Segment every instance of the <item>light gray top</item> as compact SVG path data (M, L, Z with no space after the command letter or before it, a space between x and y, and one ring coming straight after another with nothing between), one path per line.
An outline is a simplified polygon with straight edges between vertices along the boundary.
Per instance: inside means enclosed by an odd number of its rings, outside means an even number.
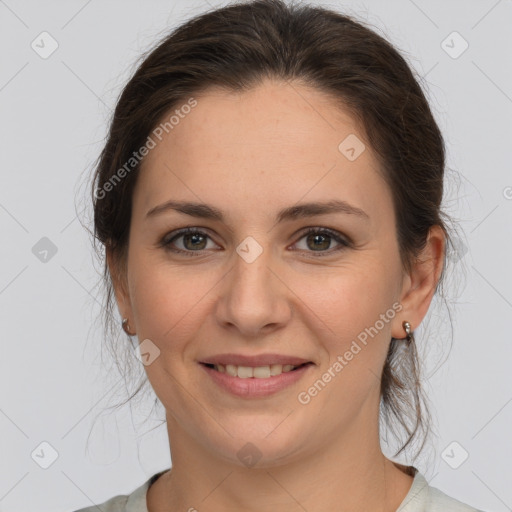
M409 491L396 512L482 512L468 505L448 496L436 488L430 486L425 478L416 468L411 468L415 474L411 487ZM159 476L169 470L164 470L154 475L128 495L118 495L99 505L80 509L75 512L148 512L146 501L146 495L149 488Z

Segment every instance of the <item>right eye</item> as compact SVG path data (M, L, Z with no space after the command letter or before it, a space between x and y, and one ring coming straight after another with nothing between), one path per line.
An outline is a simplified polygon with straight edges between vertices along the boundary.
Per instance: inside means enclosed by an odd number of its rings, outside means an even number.
M183 229L166 234L161 240L159 245L168 251L189 256L193 256L193 253L202 253L202 251L207 250L207 240L210 239L209 235L197 228L185 228ZM182 240L178 245L182 244L182 248L181 248L175 246L178 240Z

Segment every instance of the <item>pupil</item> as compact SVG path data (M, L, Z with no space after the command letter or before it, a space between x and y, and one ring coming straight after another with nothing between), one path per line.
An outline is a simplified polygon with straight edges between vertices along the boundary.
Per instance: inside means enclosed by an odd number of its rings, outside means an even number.
M326 235L321 235L317 234L315 235L310 235L309 239L313 238L314 242L315 240L315 244L314 247L319 248L328 248L330 242L326 241L329 237L324 236ZM320 245L316 244L316 242L320 241L321 242L322 240L322 238L324 242L323 245Z
M192 240L192 248L198 248L198 242L200 243L202 238L204 238L202 235L198 234L194 234L190 235L185 235L184 239L185 241L185 245L187 246L186 240L187 241L188 241ZM189 248L191 247L186 247Z

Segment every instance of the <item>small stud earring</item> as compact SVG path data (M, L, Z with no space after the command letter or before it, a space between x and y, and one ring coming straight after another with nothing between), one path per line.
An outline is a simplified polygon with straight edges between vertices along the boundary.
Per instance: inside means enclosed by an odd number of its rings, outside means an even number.
M125 332L128 336L133 336L137 333L133 332L132 334L129 329L128 318L124 318L122 322L122 327Z

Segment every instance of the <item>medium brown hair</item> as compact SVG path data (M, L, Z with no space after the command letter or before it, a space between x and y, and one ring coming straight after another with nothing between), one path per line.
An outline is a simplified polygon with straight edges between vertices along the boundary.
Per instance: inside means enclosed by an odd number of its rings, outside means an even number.
M121 272L125 269L133 194L140 163L114 183L115 175L146 142L152 131L172 109L212 86L222 87L230 91L246 91L268 78L303 84L324 92L350 113L363 129L366 140L378 156L380 169L391 191L396 219L396 233L403 268L408 271L426 243L429 230L434 225L441 226L449 243L450 238L445 215L441 210L445 161L444 140L418 81L405 59L389 42L353 17L315 6L287 4L279 0L258 0L232 4L195 17L168 34L148 53L122 91L113 114L106 143L99 157L93 179L94 237L114 257ZM428 433L430 416L420 382L419 362L415 344L403 351L403 341L392 338L381 378L381 417L402 444L397 455L417 437ZM106 288L105 318L107 331L119 335L119 323L113 320L114 298L112 280L107 263L104 258L103 278ZM395 419L403 429L402 435L394 426ZM445 273L445 260L436 293ZM105 186L109 182L114 184L105 194Z

